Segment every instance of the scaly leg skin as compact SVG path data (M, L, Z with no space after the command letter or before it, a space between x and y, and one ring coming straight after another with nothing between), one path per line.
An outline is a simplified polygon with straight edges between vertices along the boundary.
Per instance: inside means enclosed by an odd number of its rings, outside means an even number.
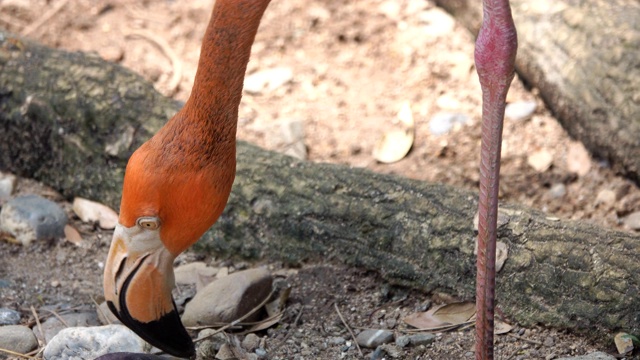
M494 305L495 293L495 270L497 217L501 143L506 97L511 82L514 76L515 60L517 45L517 37L508 0L483 0L483 22L476 42L475 61L483 94L482 123L482 136L480 171L479 217L476 298L476 360L493 360Z

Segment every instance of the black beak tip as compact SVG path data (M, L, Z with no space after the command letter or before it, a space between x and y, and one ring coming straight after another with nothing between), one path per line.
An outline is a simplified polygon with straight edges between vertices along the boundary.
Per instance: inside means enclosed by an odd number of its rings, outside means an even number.
M111 310L123 323L151 345L173 356L185 358L190 358L195 355L195 345L183 325L174 306L174 310L158 319L150 322L142 322L135 320L129 313L125 306L121 312L116 311L115 306L109 301L108 305Z

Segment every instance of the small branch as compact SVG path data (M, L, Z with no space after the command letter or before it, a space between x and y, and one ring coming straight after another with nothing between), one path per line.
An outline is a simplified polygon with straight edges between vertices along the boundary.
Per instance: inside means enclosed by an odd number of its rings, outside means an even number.
M360 356L364 356L362 351L358 343L354 334L349 326L343 317L338 307L337 303L334 303L334 305L335 309L341 320L347 329L351 336L359 352Z
M43 345L46 345L46 340L44 332L43 332L41 324L37 313L34 307L30 305L30 309L35 319L37 326L38 330L40 333L42 337Z
M23 354L6 349L2 348L0 348L0 352L6 353L10 355L25 358L30 359L34 359L36 358L25 354Z

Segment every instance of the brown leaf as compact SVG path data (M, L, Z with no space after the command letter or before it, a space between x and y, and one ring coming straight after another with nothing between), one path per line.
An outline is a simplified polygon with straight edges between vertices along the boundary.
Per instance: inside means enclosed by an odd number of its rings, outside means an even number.
M408 316L403 319L404 322L419 329L427 329L436 328L453 325L459 325L469 321L475 314L475 303L471 302L461 302L444 305L439 307L435 307L426 312L415 313Z
M70 242L78 246L80 245L83 239L82 238L81 234L73 227L69 225L65 225L64 229L65 239Z
M73 211L82 221L87 223L98 222L99 226L104 229L114 229L118 222L118 214L113 210L107 206L99 203L82 198L76 197L73 202Z
M373 157L378 161L384 163L391 163L396 162L402 159L407 155L413 144L414 140L414 123L409 102L405 102L402 107L397 116L399 123L397 127L386 132L376 144L373 150Z
M494 334L499 335L505 334L509 332L513 329L513 326L504 322L497 320L496 319L494 326Z

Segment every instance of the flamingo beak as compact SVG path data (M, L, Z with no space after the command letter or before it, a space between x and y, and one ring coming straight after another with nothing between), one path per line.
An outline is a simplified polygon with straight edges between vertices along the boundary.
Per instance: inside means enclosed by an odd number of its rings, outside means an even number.
M104 292L108 307L121 322L150 344L172 355L180 357L192 357L196 352L191 338L182 324L171 295L171 291L174 286L173 261L175 257L161 242L158 231L149 231L135 226L128 228L118 224L115 230L104 272Z

